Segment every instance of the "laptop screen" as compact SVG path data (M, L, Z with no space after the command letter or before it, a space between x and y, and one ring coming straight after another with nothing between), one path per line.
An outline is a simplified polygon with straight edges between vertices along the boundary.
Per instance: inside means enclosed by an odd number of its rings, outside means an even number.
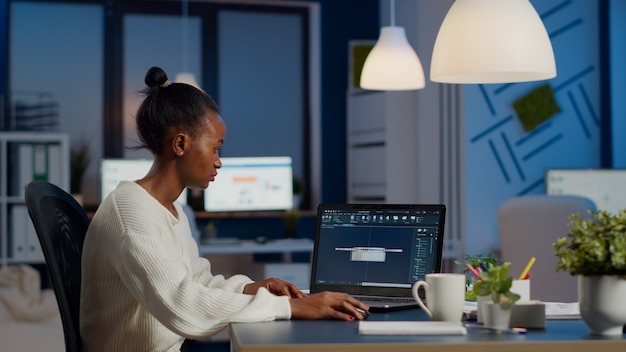
M437 272L441 270L445 213L445 205L425 205L353 204L331 205L323 204L318 207L317 229L313 256L311 278L311 293L327 290L345 292L358 295L411 296L411 285L416 281L424 279L427 273Z

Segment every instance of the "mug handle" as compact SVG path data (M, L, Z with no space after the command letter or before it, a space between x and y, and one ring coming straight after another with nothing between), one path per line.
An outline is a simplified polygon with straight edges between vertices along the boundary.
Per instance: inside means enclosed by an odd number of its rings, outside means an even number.
M419 291L420 286L424 286L425 290L427 291L429 287L429 284L425 281L419 281L415 282L412 288L412 294L417 303L420 308L426 312L428 316L432 319L432 314L430 310L428 309L419 296L418 290Z

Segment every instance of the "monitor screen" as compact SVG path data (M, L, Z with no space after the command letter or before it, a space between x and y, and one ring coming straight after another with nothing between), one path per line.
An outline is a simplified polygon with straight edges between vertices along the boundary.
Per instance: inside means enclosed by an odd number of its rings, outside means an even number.
M152 163L152 159L124 159L106 158L101 160L100 165L100 201L104 200L108 194L116 188L120 181L125 180L135 181L142 178L147 174L151 167ZM181 204L187 204L187 191L185 188L178 200Z
M204 192L204 204L205 210L210 212L225 211L263 211L292 209L293 204L293 196L292 159L288 157L221 157L222 165L215 180Z
M618 210L626 208L626 170L610 169L552 169L546 171L545 181L546 193L550 195L555 195L564 194L584 196L592 200L595 204L598 210L605 210L616 214Z

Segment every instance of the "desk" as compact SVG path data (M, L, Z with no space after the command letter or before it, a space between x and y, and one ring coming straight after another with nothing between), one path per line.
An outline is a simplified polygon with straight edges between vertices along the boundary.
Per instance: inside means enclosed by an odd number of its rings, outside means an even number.
M503 334L470 328L466 336L359 336L358 331L358 322L332 321L328 320L316 321L299 321L295 320L258 323L237 323L230 326L231 352L330 351L362 352L375 351L395 352L399 351L458 352L499 352L518 351L575 352L626 351L626 337L613 339L590 336L585 324L579 320L548 320L546 330L530 331L525 335ZM372 313L369 320L426 320L426 314L418 309L389 313Z

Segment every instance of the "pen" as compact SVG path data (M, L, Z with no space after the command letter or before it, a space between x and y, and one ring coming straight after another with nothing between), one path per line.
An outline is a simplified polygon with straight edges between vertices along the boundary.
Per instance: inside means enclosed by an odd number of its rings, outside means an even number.
M519 280L524 280L529 272L536 259L535 257L531 257L528 263L522 272L519 278Z
M481 267L484 272L488 272L488 270L486 266L483 262L479 262L480 267Z
M524 328L518 328L516 327L508 329L502 329L493 328L481 325L465 324L464 323L464 327L469 328L485 330L499 332L505 333L506 332L516 334L526 334L528 329Z
M469 263L467 263L466 266L467 268L477 279L482 281L482 278L476 269Z

